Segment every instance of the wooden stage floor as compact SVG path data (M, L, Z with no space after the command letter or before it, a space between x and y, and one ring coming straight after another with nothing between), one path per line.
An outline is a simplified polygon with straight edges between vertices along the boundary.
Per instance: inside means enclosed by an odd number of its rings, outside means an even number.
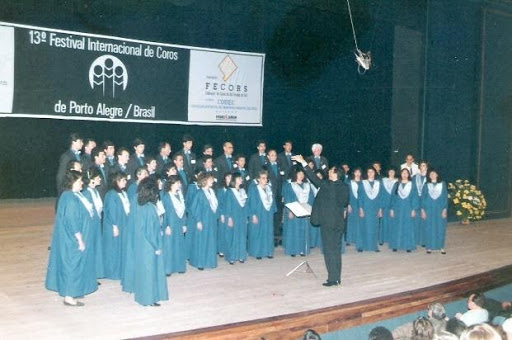
M465 226L451 223L447 236L447 256L436 253L427 255L423 249L410 253L394 253L383 246L380 253L369 252L357 253L353 247L348 247L343 259L342 287L326 288L321 285L327 276L322 256L316 248L308 259L318 278L308 273L296 273L287 278L286 274L305 258L284 256L280 247L274 259L250 260L243 264L237 263L232 266L220 259L218 269L201 271L189 267L186 274L172 276L168 278L170 300L162 303L161 307L142 307L135 303L132 296L122 292L118 281L100 280L102 284L98 291L84 298L85 308L66 308L57 294L44 288L44 283L53 218L53 199L0 201L0 309L2 313L0 320L0 339L67 339L71 338L104 339L131 338L178 332L179 337L188 335L184 331L261 319L302 312L366 300L416 290L482 273L512 264L512 219L486 221ZM295 329L296 334L304 329ZM274 338L288 338L282 335Z

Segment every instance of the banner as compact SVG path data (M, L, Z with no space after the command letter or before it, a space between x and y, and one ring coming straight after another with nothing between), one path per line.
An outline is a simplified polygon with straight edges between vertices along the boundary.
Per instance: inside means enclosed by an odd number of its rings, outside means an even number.
M147 123L262 126L264 54L219 50L167 44L13 24L0 22L0 117L16 117L91 120Z

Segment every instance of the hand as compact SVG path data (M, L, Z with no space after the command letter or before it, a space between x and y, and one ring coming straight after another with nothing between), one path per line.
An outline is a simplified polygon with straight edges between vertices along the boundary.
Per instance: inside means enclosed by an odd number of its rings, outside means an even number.
M411 213L411 218L415 218L416 217L416 213L415 210L412 210Z
M382 209L379 209L378 214L377 212L377 217L381 218L382 216Z
M119 230L117 226L115 225L113 225L113 237L118 237L119 235Z
M359 210L359 216L360 218L364 218L365 215L363 210L361 207Z
M160 254L161 256L162 251L160 250L156 250L155 253L155 255L159 256Z
M348 213L351 214L352 212L352 210L351 205L348 205L347 208Z
M252 223L254 224L258 224L258 219L256 215L253 215L252 219Z
M220 221L221 223L225 223L225 216L223 215L220 216Z
M168 236L172 235L171 234L171 230L169 226L167 226L165 230L165 234Z
M202 232L203 226L201 222L197 222L197 228L200 232L201 230Z
M291 211L288 213L288 217L290 220L294 218L294 215Z
M78 250L82 252L85 250L85 243L81 240L79 240L78 243Z
M228 218L227 222L227 226L232 228L234 225L233 220L230 216L230 218Z
M441 215L443 219L446 219L447 217L447 210L445 209L444 208Z
M391 218L394 218L394 210L390 210L389 214Z
M293 155L295 156L291 156L291 160L294 161L295 161L299 163L304 163L305 161L302 155Z
M425 211L422 209L421 210L421 218L425 220L427 216Z
M187 227L186 226L182 226L182 233L186 233L187 231Z

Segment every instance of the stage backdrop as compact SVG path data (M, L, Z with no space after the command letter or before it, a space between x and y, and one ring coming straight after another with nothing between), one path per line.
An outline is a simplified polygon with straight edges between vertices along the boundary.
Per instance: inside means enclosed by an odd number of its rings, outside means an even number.
M158 43L6 23L0 23L0 116L84 120L100 120L149 123L262 126L264 54L208 49Z

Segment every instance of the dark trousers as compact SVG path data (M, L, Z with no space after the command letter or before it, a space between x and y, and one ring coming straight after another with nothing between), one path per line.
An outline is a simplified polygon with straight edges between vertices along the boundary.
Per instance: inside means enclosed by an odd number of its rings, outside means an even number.
M342 235L344 230L343 228L321 225L321 234L324 258L326 266L328 273L328 277L327 281L331 282L340 281L341 279L341 267L342 263L341 254L341 249Z

